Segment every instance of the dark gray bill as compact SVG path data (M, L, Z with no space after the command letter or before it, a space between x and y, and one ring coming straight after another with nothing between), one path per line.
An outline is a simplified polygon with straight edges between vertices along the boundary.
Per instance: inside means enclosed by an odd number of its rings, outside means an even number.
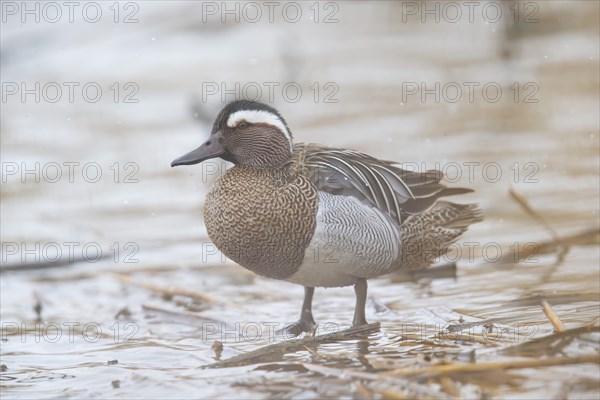
M206 142L196 149L172 161L171 166L173 167L183 165L193 165L209 159L217 157L225 153L225 150L220 142L220 133L211 134L211 135Z

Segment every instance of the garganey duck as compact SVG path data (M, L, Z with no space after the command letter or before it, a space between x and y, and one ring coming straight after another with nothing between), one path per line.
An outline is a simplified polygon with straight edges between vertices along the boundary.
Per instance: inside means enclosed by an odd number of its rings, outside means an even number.
M276 109L258 102L240 100L227 104L217 117L208 140L198 148L174 160L171 166L190 165L218 157L234 164L213 185L206 197L204 215L208 236L224 255L249 270L262 276L304 285L305 293L300 320L287 329L294 335L311 330L315 324L312 314L312 299L315 287L338 287L354 285L356 300L353 326L366 325L365 310L368 279L395 271L425 268L448 251L448 247L472 224L481 220L481 215L475 204L459 204L437 200L441 197L472 192L463 188L448 188L440 183L444 175L439 171L414 172L401 169L395 162L381 160L357 151L327 147L316 144L293 143L290 128Z

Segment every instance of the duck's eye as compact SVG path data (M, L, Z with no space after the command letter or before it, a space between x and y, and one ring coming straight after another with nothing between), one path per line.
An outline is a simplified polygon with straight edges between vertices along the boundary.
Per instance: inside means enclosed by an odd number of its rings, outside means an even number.
M243 121L239 123L238 122L237 128L242 128L242 129L247 127L248 125L248 123L244 121Z

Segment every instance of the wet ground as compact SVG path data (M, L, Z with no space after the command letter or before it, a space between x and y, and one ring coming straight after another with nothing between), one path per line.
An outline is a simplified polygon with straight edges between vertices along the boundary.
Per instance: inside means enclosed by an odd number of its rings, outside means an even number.
M467 398L597 398L600 388L598 357L600 335L599 220L599 6L597 2L482 2L470 22L467 6L459 2L463 14L455 23L451 9L422 15L425 6L435 9L435 2L386 2L319 3L319 14L306 3L297 24L275 12L272 24L265 15L253 24L254 13L221 23L220 3L142 1L119 4L118 12L101 2L102 18L94 24L75 12L73 21L47 22L51 9L37 23L5 8L2 26L1 203L2 269L0 287L2 333L0 382L3 398L324 398L462 397ZM265 102L273 86L273 103L285 116L297 140L355 149L411 167L444 169L447 184L469 186L477 191L455 200L479 203L487 219L471 228L451 253L429 272L388 276L370 281L367 320L381 324L368 333L300 343L292 348L268 350L251 359L221 368L201 367L286 340L274 331L297 318L303 294L302 287L257 277L223 258L212 247L202 223L202 200L222 163L171 170L169 161L199 144L209 132L211 120L238 83L250 93L260 87ZM349 328L355 296L351 288L317 289L313 308L321 335ZM484 18L481 13L485 4L502 7L503 18L493 23L493 10ZM62 96L54 103L56 86L62 87ZM25 96L21 82L34 92ZM297 86L303 91L294 103ZM103 90L97 102L93 91Z

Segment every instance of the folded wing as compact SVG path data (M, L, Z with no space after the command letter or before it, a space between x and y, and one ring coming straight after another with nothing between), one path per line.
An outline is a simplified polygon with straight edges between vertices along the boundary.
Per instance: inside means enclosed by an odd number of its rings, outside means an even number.
M405 221L408 216L421 213L429 209L439 197L468 193L473 190L463 188L449 188L439 182L443 179L443 172L435 170L430 170L423 172L417 172L405 170L397 166L395 162L376 159L366 154L351 150L331 148L315 144L307 144L299 143L294 146L295 161L301 173L310 179L318 190L337 195L353 196L366 204L376 207L387 214L400 225Z

